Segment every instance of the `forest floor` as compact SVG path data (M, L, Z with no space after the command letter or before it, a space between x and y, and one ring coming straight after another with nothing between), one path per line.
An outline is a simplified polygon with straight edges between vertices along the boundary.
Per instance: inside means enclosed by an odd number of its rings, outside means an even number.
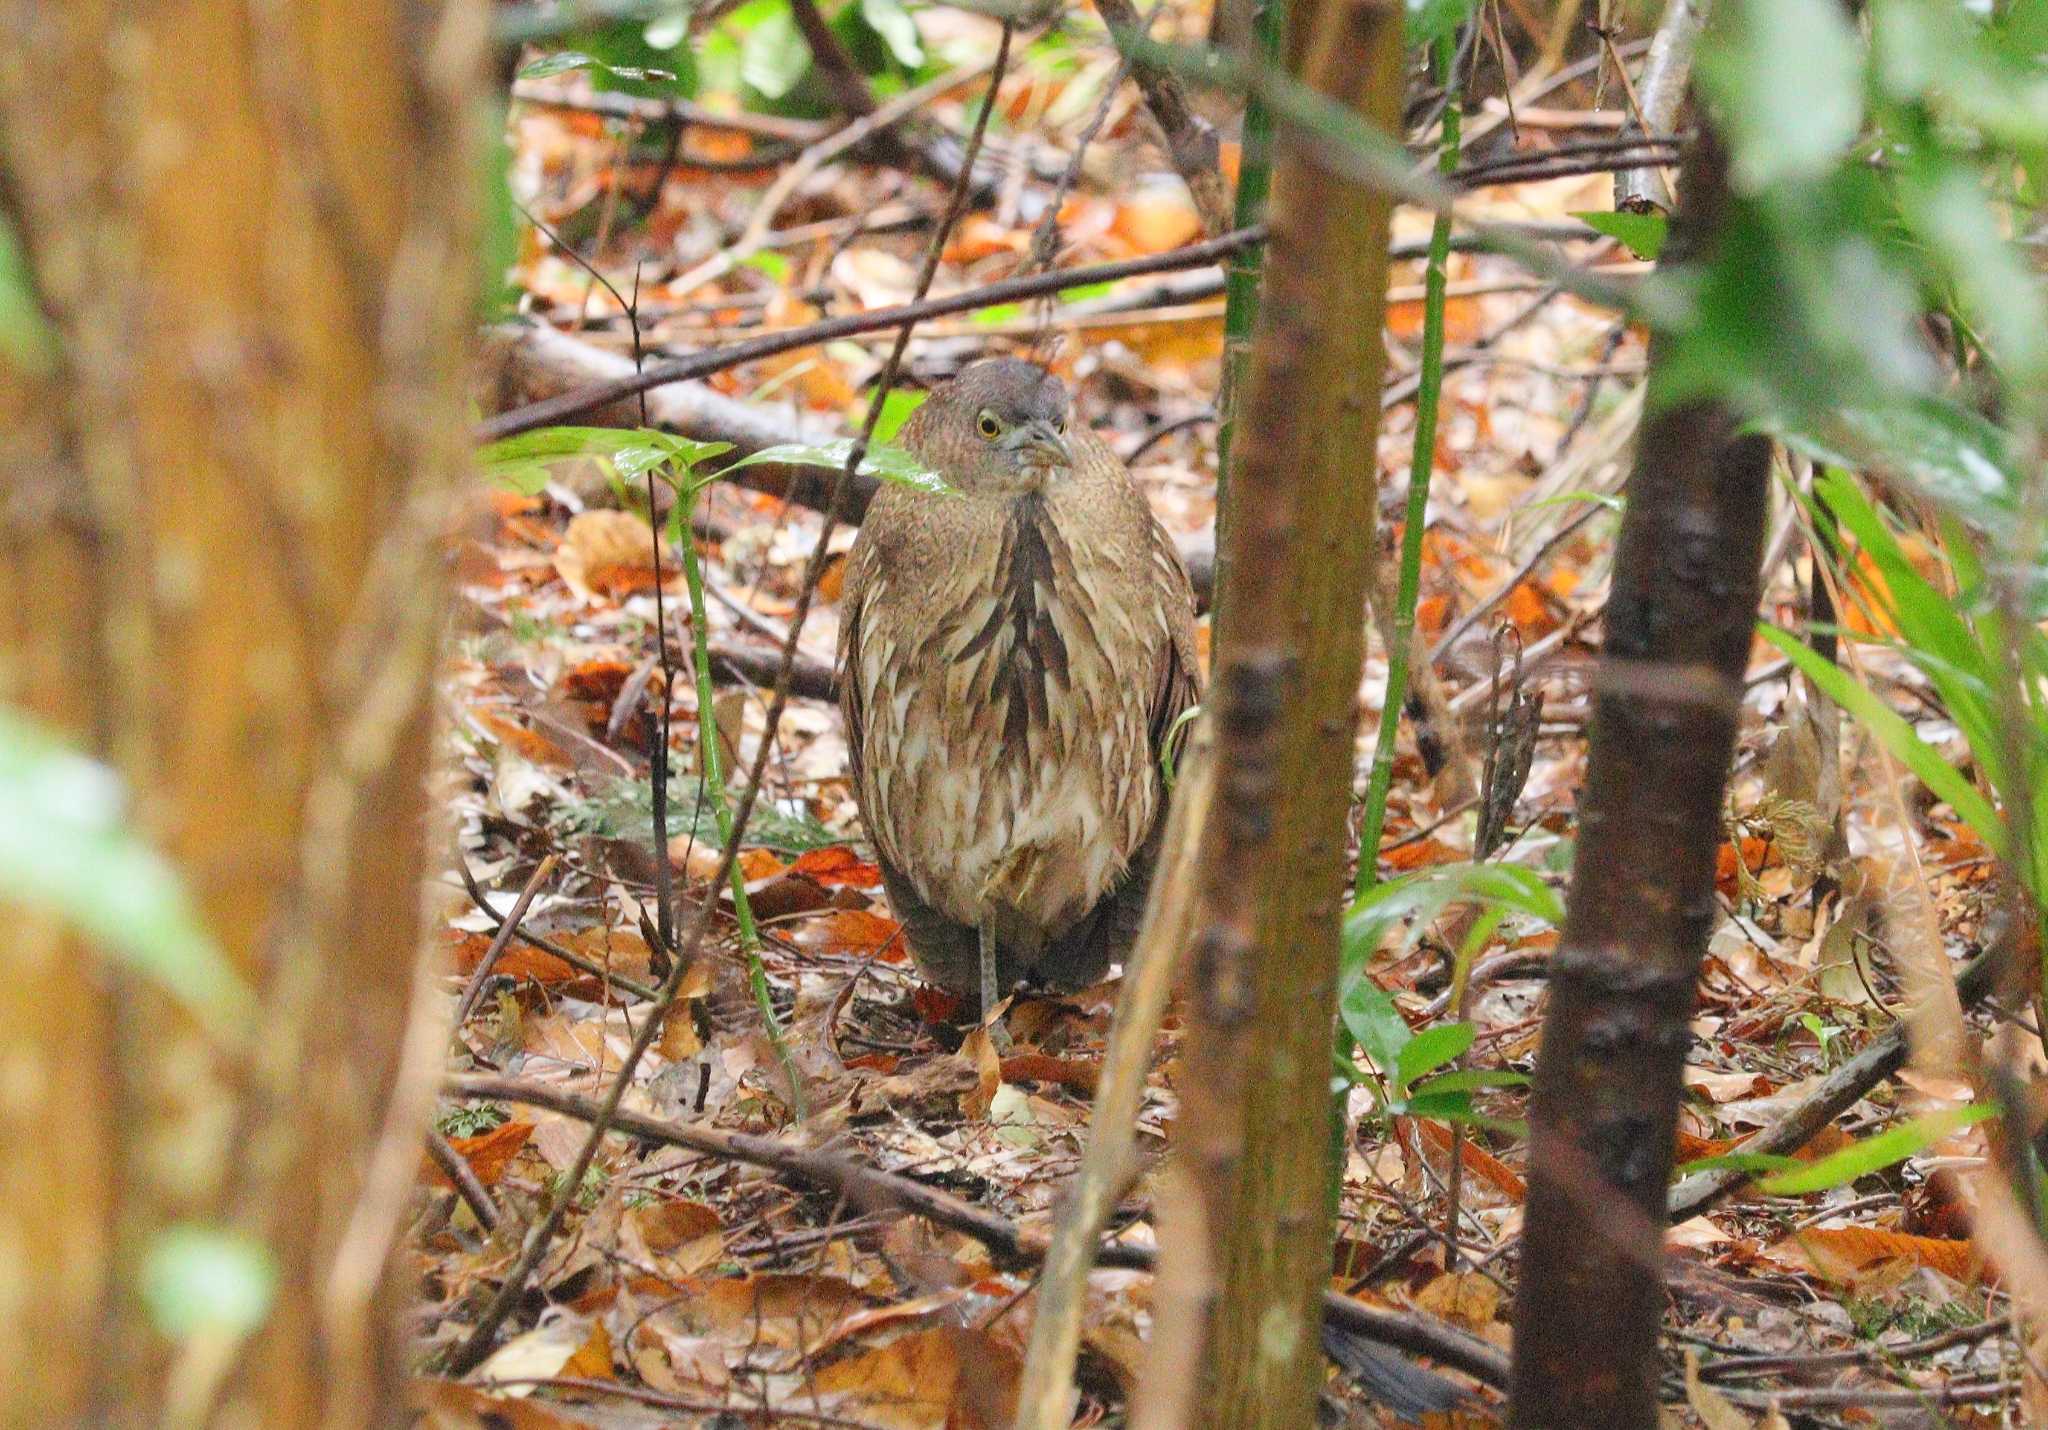
M819 1164L773 1167L733 1146L608 1137L489 1359L464 1379L421 1382L437 1415L525 1426L772 1423L896 1427L1001 1425L1034 1312L1031 1260L1003 1247L1001 1227L1041 1232L1079 1156L1117 984L1009 1007L1007 1054L914 974L860 833L836 706L799 696L783 716L741 861L786 1060L767 1035L729 893L622 1107L649 1119L778 1141ZM642 932L655 884L647 753L663 693L673 711L670 827L660 841L689 923L718 864L717 802L703 775L701 732L716 730L737 788L765 736L769 691L723 662L713 710L697 708L686 588L672 550L661 568L673 689L658 662L651 533L592 463L566 463L538 496L478 486L449 555L458 597L438 803L455 812L441 918L452 1004L545 859L519 926L607 971L599 977L514 938L455 1035L437 1127L472 1171L497 1231L428 1163L410 1239L422 1364L460 1344L577 1158L590 1124L564 1096L601 1101L642 1023L638 995L664 975ZM1432 780L1404 729L1380 870L1384 877L1468 862L1500 658L1519 649L1522 689L1541 704L1533 763L1496 859L1564 888L1615 511L1641 397L1642 336L1492 257L1453 256L1444 416L1434 458L1419 624L1458 722L1451 766ZM1883 1035L1903 1005L1901 941L1931 935L1952 960L1977 947L1991 869L1985 849L1889 776L1853 722L1822 720L1775 650L1758 641L1725 851L1721 903L1687 1062L1679 1162L1725 1153ZM2005 1303L1972 1248L1964 1172L1982 1159L1981 1134L1964 1129L1897 1164L1823 1193L1733 1196L1671 1230L1671 1413L1696 1424L2012 1424L2014 1351L1997 1327ZM758 256L707 283L699 266L745 225L780 166L733 170L762 138L693 129L675 165L628 147L629 128L569 107L514 105L515 190L533 214L626 292L636 287L645 346L681 351L908 298L942 188L879 164L829 163L793 192ZM1172 530L1197 546L1213 521L1221 293L1138 277L1113 289L924 324L906 368L920 385L987 351L1046 354ZM1481 1095L1492 1126L1463 1135L1455 1249L1446 1244L1451 1132L1442 1121L1381 1115L1368 1081L1355 1090L1332 1285L1367 1301L1429 1312L1505 1349L1522 1188L1519 1087ZM1004 177L950 237L935 294L1011 275L1114 62L1087 52L1058 64L1025 62L1005 80L991 143ZM810 508L719 482L698 513L711 646L773 666L821 520ZM1060 211L1061 265L1162 252L1201 236L1127 86ZM735 368L710 383L795 431L856 431L889 332ZM1473 964L1471 1067L1530 1069L1554 930L1520 915L1491 926ZM1094 1274L1082 1340L1080 1424L1121 1420L1150 1328L1150 1276L1122 1268ZM532 232L515 271L525 318L616 358L633 352L619 303L544 236ZM1472 922L1453 911L1395 928L1364 966L1414 1027L1447 1021L1448 946ZM1918 1112L1968 1102L1970 1088L1911 1068L1869 1094L1799 1154L1810 1159ZM1557 224L1612 203L1605 174L1480 189L1492 215ZM1792 504L1779 502L1764 615L1801 630L1811 563ZM1413 401L1392 402L1375 463L1390 561L1409 467ZM1139 1127L1144 1151L1162 1152L1174 1114L1180 1025L1169 1016ZM1397 262L1389 342L1396 396L1416 364L1421 263ZM826 1163L887 1171L985 1218L907 1215L898 1183L836 1184ZM798 651L828 668L836 645L837 568L828 569ZM1938 744L1952 738L1897 669L1866 655L1896 707ZM1567 130L1480 111L1502 145L1542 153ZM1361 692L1360 785L1386 674L1376 639ZM1368 1426L1385 1413L1333 1371L1331 1413ZM1472 1400L1432 1424L1492 1424L1499 1391L1461 1378ZM1122 1239L1149 1244L1151 1195L1143 1181L1125 1199ZM1641 265L1593 236L1568 251L1623 275ZM958 134L973 118L968 95L948 95L926 116ZM988 34L965 18L950 42L971 56ZM543 87L573 102L589 80L569 73ZM1403 212L1396 238L1425 236L1426 216ZM502 1095L510 1080L554 1106Z

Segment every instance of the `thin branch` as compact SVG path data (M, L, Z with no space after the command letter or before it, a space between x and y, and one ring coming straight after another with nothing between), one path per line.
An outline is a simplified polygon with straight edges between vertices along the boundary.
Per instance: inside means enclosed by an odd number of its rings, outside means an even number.
M475 968L459 1002L454 1020L454 1027L459 1030L467 1020L484 985L514 935L541 886L559 861L559 854L551 851L536 867Z
M425 1139L426 1150L438 1168L447 1176L455 1191L470 1209L478 1222L486 1231L495 1231L501 1223L502 1217L486 1189L469 1163L437 1129L428 1128Z
M648 365L644 371L598 383L499 414L478 424L472 431L476 441L487 442L548 426L668 383L702 377L778 354L868 332L905 326L930 318L979 309L1129 277L1204 267L1265 240L1264 226L1232 232L1159 255L1075 268L994 283L962 293L839 317Z
M702 1125L671 1122L620 1110L605 1120L616 1133L708 1156L768 1168L820 1188L863 1212L892 1208L968 1236L1009 1263L1037 1264L1045 1256L1045 1240L1003 1217L910 1178L877 1170L828 1152ZM1322 1300L1324 1319L1369 1340L1430 1358L1494 1387L1506 1384L1508 1358L1499 1349L1425 1313L1374 1307L1328 1290ZM515 1102L595 1123L603 1109L598 1101L557 1088L494 1075L452 1075L442 1082L446 1096ZM1099 1247L1095 1263L1106 1268L1152 1271L1156 1264L1152 1248L1114 1240Z
M649 1002L657 996L654 989L607 968L598 962L542 936L520 927L514 931L520 941L561 960L565 963L610 985ZM484 893L458 851L456 868L475 907L493 922L496 930L503 930L507 922L491 908Z
M1712 6L1712 0L1668 0L1665 14L1651 42L1638 93L1642 128L1660 134L1671 130L1684 101L1697 42ZM1619 211L1669 211L1674 203L1661 166L1647 165L1617 171L1614 186L1614 207ZM1623 133L1640 132L1633 119Z
M1796 1151L1882 1081L1903 1066L1909 1050L1909 1018L1895 1023L1853 1058L1827 1075L1799 1104L1737 1148L1742 1154L1788 1155ZM1750 1180L1754 1173L1727 1168L1701 1172L1685 1178L1671 1188L1667 1207L1673 1223L1695 1217ZM1955 979L1955 996L1966 1011L1994 989L2004 960L2002 947L1994 947L1969 964Z

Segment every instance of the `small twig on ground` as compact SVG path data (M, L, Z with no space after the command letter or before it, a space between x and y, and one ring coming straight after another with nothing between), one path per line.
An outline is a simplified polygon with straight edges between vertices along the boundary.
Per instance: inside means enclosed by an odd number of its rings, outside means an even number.
M644 1000L652 1000L656 995L655 990L551 940L520 927L514 931L519 940L617 988ZM497 931L502 931L509 923L490 907L485 893L477 883L458 850L456 867L476 908L493 921Z
M615 1132L709 1156L768 1168L822 1188L862 1211L894 1208L968 1236L999 1256L1025 1266L1042 1260L1047 1243L1010 1220L910 1178L876 1170L828 1152L700 1125L668 1122L631 1112L617 1112L606 1121ZM1430 1358L1494 1387L1506 1384L1507 1358L1500 1350L1430 1315L1371 1306L1332 1291L1323 1295L1324 1318L1369 1340ZM451 1097L517 1102L594 1123L602 1109L597 1101L553 1087L492 1075L457 1075L443 1080L444 1092ZM1113 1241L1100 1247L1095 1262L1105 1268L1153 1271L1156 1255L1152 1248Z
M477 964L458 1004L453 1026L457 1031L466 1022L483 987L518 928L539 889L559 861L559 854L551 851L536 867L502 922L485 953ZM467 876L466 861L462 861Z
M478 1222L487 1232L496 1230L502 1218L488 1192L468 1162L437 1129L428 1128L425 1143L429 1156L449 1179L456 1192L470 1209Z

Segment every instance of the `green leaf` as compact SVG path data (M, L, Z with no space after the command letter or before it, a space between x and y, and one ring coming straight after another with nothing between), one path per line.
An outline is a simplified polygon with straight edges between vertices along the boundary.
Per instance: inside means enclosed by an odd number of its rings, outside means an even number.
M1796 1195L1841 1187L1913 1156L1960 1129L1998 1115L1996 1104L1974 1103L1968 1106L1922 1115L1797 1169L1764 1178L1758 1189L1770 1195Z
M741 74L746 83L768 100L778 100L789 94L810 67L811 53L786 5L767 15L747 32L741 46Z
M1024 304L1015 302L995 305L974 311L970 316L970 321L978 325L993 326L1020 319L1025 315L1026 310Z
M934 495L956 495L955 489L905 450L885 443L872 443L868 449L858 471L885 481L907 486ZM781 444L762 450L731 464L725 471L730 472L748 466L770 463L844 468L853 451L855 439L845 438L821 444Z
M1674 1168L1673 1178L1689 1176L1697 1173L1720 1170L1739 1171L1749 1173L1772 1172L1805 1166L1797 1158L1785 1155L1737 1152L1691 1160Z
M1406 0L1404 35L1407 44L1412 47L1428 44L1450 36L1467 21L1475 5L1475 0Z
M1660 213L1637 213L1621 211L1583 211L1572 214L1597 232L1621 241L1637 259L1657 260L1668 235L1669 221L1667 216Z
M893 388L884 399L873 435L873 442L884 444L893 443L905 421L923 404L929 394L924 390L905 388ZM862 394L863 403L873 400L873 389Z
M907 68L914 69L924 62L924 52L921 36L915 23L900 0L860 0L860 14L869 27L884 40L895 59Z
M1722 5L1701 41L1696 73L1716 101L1733 148L1731 178L1738 188L1753 192L1776 183L1815 179L1827 172L1856 136L1863 114L1863 81L1859 42L1838 0L1730 0Z
M145 1253L140 1272L140 1292L155 1325L165 1335L178 1341L197 1334L240 1338L262 1325L275 1299L280 1269L270 1249L244 1232L188 1223L169 1226L155 1236Z
M2003 854L2007 844L2005 828L1989 801L1897 714L1852 677L1787 631L1765 623L1760 632L1832 699L1864 723L1893 756L1903 762L1937 797L1948 803L1995 853Z
M112 770L68 749L22 718L0 707L0 899L47 910L69 921L108 953L165 988L222 1040L238 1040L255 1008L255 997L209 934L172 866L125 827L124 792Z
M1402 1046L1397 1055L1394 1071L1396 1085L1404 1094L1430 1072L1451 1062L1468 1050L1477 1037L1477 1027L1468 1021L1434 1026L1417 1033Z
M1782 415L1768 426L1774 435L1820 463L1854 470L1874 467L1913 484L1922 494L1969 520L1994 529L2011 521L2021 485L2009 435L1980 415L1940 397L1921 395L1881 405L1851 402L1829 411L1810 409Z
M1381 1072L1391 1078L1395 1075L1400 1051L1414 1036L1390 996L1368 977L1362 975L1350 980L1344 988L1340 1000L1340 1017L1356 1042Z
M541 79L579 70L589 69L627 80L643 83L675 83L679 77L673 72L652 67L612 64L591 55L567 49L534 60L522 69L519 77L525 79Z
M1106 296L1113 292L1117 285L1113 280L1082 285L1069 289L1061 290L1059 298L1062 303L1075 303Z
M1417 1093L1441 1091L1469 1091L1493 1088L1527 1086L1531 1080L1529 1075L1510 1069L1459 1069L1424 1081L1414 1089Z

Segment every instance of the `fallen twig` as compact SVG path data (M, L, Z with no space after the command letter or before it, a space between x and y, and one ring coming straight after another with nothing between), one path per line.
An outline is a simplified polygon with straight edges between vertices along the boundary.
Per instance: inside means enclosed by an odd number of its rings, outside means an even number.
M765 1167L827 1190L861 1211L894 1210L915 1215L967 1236L1002 1257L1022 1265L1036 1264L1045 1256L1048 1240L997 1214L906 1177L873 1169L830 1152L695 1124L680 1124L622 1110L609 1119L610 1131L700 1154ZM1324 1319L1365 1339L1427 1357L1494 1387L1506 1385L1508 1357L1495 1347L1426 1313L1375 1307L1329 1290L1323 1296ZM602 1108L596 1100L563 1090L496 1075L470 1074L444 1078L443 1089L451 1097L505 1101L543 1108L585 1121L595 1121ZM1153 1271L1157 1254L1149 1247L1110 1241L1096 1250L1096 1264L1107 1268Z
M428 1128L424 1141L429 1156L449 1179L456 1193L470 1208L480 1225L487 1231L495 1231L502 1219L496 1205L468 1162L437 1129Z

